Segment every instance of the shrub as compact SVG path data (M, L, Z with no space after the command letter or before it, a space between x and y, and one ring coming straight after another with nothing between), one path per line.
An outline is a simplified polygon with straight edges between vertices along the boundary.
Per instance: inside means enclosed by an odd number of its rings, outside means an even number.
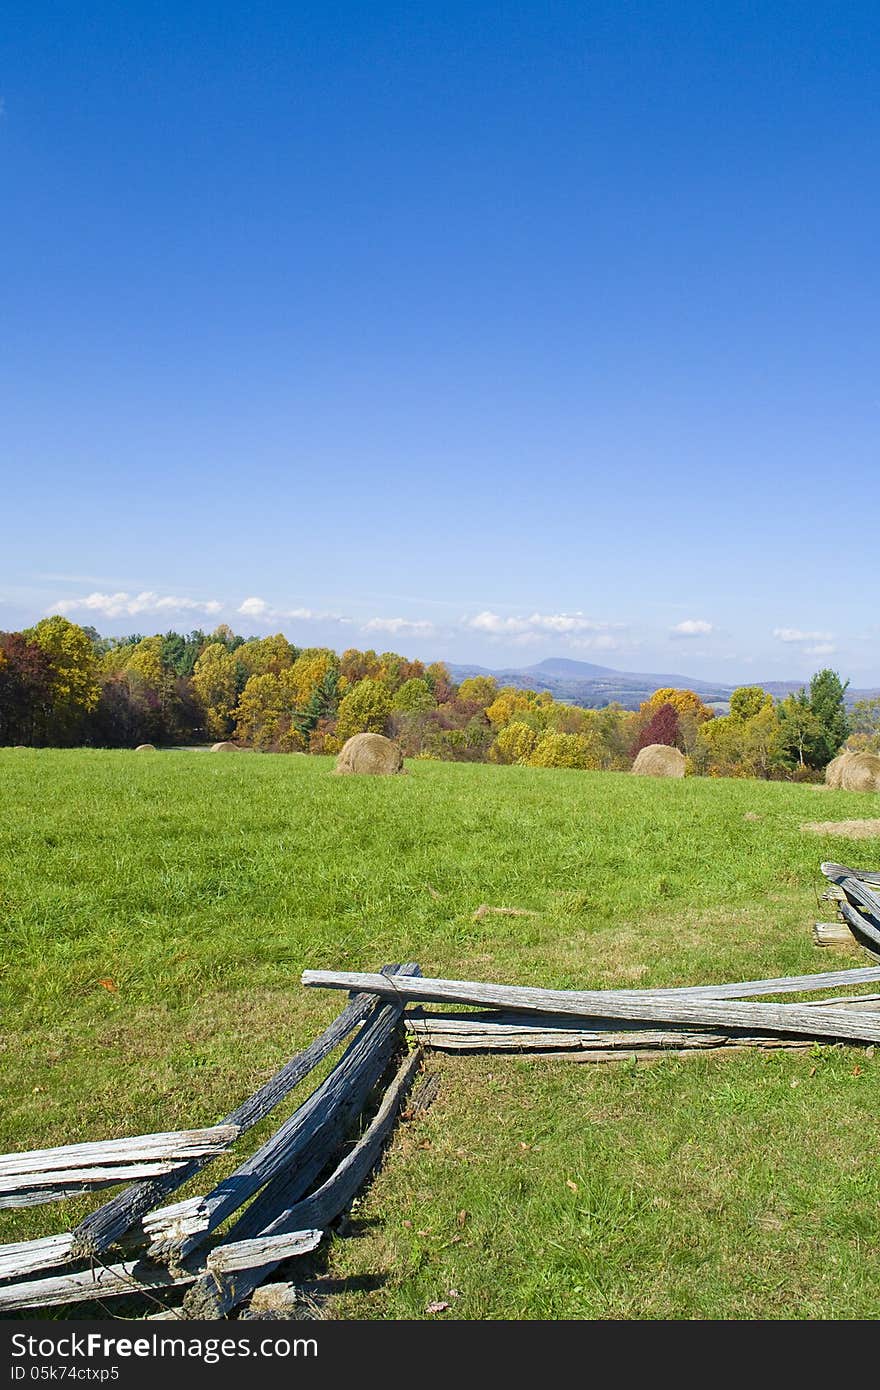
M537 745L540 736L537 730L522 721L513 721L501 729L491 749L491 756L493 761L504 764L519 763L528 763Z
M576 768L580 769L595 768L600 765L594 740L582 734L571 734L548 730L541 736L528 760L530 766L553 768Z

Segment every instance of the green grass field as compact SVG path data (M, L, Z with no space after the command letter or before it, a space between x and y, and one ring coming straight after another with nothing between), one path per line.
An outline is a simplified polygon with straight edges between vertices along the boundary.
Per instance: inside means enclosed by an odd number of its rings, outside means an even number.
M676 985L866 964L858 953L819 952L811 943L811 922L832 914L817 898L821 858L878 865L880 841L826 840L800 832L801 822L877 816L876 798L758 781L658 781L608 774L415 762L404 779L334 779L330 760L301 757L0 749L0 1002L3 1019L0 1148L9 1150L216 1121L331 1019L343 998L299 986L303 967L376 968L389 960L419 959L424 973L553 986ZM876 1317L880 1310L880 1059L859 1048L816 1048L815 1053L735 1055L608 1067L496 1058L430 1059L442 1087L430 1111L398 1129L382 1171L355 1210L350 1233L324 1247L319 1267L338 1289L324 1313L357 1318L423 1317L430 1301L447 1301L461 1318ZM0 1213L2 1242L69 1228L94 1201ZM537 916L472 918L481 903L532 908ZM247 1140L252 1146L279 1122L278 1112Z

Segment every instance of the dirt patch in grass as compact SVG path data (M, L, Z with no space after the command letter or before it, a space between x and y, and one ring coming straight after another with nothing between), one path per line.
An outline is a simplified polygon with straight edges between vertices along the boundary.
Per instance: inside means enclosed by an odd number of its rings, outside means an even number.
M838 836L850 839L865 839L880 838L880 819L869 819L819 822L810 822L802 824L800 829L805 832L818 835Z

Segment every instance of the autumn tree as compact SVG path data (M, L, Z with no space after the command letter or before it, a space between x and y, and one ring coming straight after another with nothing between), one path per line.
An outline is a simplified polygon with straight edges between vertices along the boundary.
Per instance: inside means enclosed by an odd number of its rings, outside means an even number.
M380 672L380 662L376 653L372 648L365 651L353 648L344 651L339 661L340 676L343 688L346 689L367 678L378 679Z
M484 709L492 703L498 694L498 684L495 677L482 675L467 678L460 683L457 692L457 698L462 701L479 706Z
M541 735L537 729L520 720L513 720L505 724L498 732L491 750L491 760L503 764L528 763Z
M757 686L739 687L731 696L730 713L707 722L700 729L697 745L692 754L697 772L736 777L751 776L767 776L782 763L779 720L772 696Z
M287 681L297 709L305 709L314 692L322 683L330 670L339 670L339 661L335 652L326 648L307 648L301 651L287 673Z
M666 687L656 690L648 701L642 703L639 712L639 723L642 731L648 726L659 711L665 707L671 708L677 716L677 729L675 745L688 754L692 753L697 742L699 731L703 725L713 718L713 710L704 703L693 690ZM648 739L648 743L660 741ZM643 742L639 746L648 746Z
M540 709L547 709L553 705L552 696L547 692L539 693L533 690L521 690L511 686L506 686L497 690L491 703L486 706L486 715L493 727L500 728L523 715L534 714ZM459 697L469 698L461 692L472 683L466 680L459 689Z
M192 680L193 687L204 713L206 727L209 735L217 739L228 738L233 726L233 712L237 703L239 692L240 669L234 651L230 651L225 642L211 642L202 652L195 664Z
M540 737L528 759L529 765L534 767L587 769L600 767L600 746L597 738L584 734L564 733L548 729Z
M629 767L629 752L638 724L638 716L635 712L624 709L619 703L613 702L607 706L591 712L603 746L606 751L604 765L611 769L622 770Z
M406 713L414 713L423 712L435 708L436 701L428 682L423 678L413 677L404 682L394 694L391 707L395 711Z
M386 687L391 695L395 693L405 678L403 673L406 663L405 658L394 652L385 652L380 655L378 677Z
M451 698L453 691L453 680L448 668L444 662L436 662L428 665L425 670L425 677L430 687L438 705L445 703Z
M643 725L631 749L631 754L634 758L643 748L658 744L677 747L680 741L680 732L679 713L671 703L664 703L657 708L647 723Z
M401 657L399 669L400 682L403 684L413 679L417 679L421 680L426 679L426 669L423 662L418 659L409 660Z
M235 655L249 677L253 675L271 674L276 675L293 666L300 653L280 632L271 636L250 639L235 649Z
M0 744L31 744L42 741L42 737L48 727L52 708L52 669L49 656L39 644L30 641L21 633L0 633Z
M95 654L90 640L82 628L60 615L43 619L23 634L26 639L36 644L48 657L50 668L50 710L47 715L50 727L43 730L45 741L65 743L75 740L83 725L85 716L96 707L100 693Z
M234 712L235 725L234 734L236 740L262 751L268 751L281 746L282 740L290 722L290 699L282 678L274 673L268 672L251 676L244 686Z
M735 689L731 695L729 717L733 721L741 723L755 716L765 707L773 705L773 697L760 686L745 686Z
M384 733L387 718L391 712L391 698L384 682L367 678L363 680L346 694L340 702L337 719L337 737L343 742L357 733L366 732Z
M690 716L701 723L713 717L713 711L700 698L695 692L689 689L667 688L659 688L649 699L640 706L640 714L650 719L660 709L665 706L671 706L680 718Z

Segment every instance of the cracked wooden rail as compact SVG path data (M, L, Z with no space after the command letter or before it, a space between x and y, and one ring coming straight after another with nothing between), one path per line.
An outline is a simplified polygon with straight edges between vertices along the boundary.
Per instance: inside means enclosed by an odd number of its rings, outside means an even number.
M832 862L823 862L820 867L823 874L834 886L833 892L838 911L853 939L868 952L876 956L880 954L880 873L852 868Z
M168 1132L0 1155L0 1208L19 1207L55 1201L93 1189L147 1177L176 1173L194 1158L208 1160L229 1147L241 1133L238 1125L228 1123L209 1128Z
M401 1004L366 996L351 1001L329 1028L234 1111L227 1121L210 1129L36 1151L0 1159L0 1183L38 1185L47 1193L72 1173L103 1183L149 1172L149 1180L131 1185L94 1213L73 1232L0 1246L0 1312L139 1295L153 1299L164 1290L194 1285L192 1296L174 1316L225 1316L283 1262L316 1248L325 1228L343 1212L374 1167L420 1060L419 1052L410 1054L389 1084L372 1119L365 1117L373 1094L397 1053L405 1052ZM210 1192L157 1208L157 1201L189 1178L276 1105L351 1033L356 1033L326 1078L262 1146ZM350 1152L345 1151L351 1127L364 1115L367 1129ZM218 1239L216 1226L241 1208L235 1228ZM99 1253L111 1246L129 1257L106 1262ZM385 968L390 973L419 972L417 963ZM310 1213L314 1222L306 1228L300 1217Z
M853 1014L845 1009L823 1004L819 1009L799 1004L755 1003L705 997L641 995L637 998L613 991L568 991L422 977L397 982L375 973L304 971L301 982L307 986L372 992L382 998L395 998L402 1002L453 1004L500 1008L518 1012L562 1015L571 1018L608 1018L707 1026L714 1029L733 1028L835 1041L847 1039L865 1043L880 1042L880 1012Z
M302 1051L298 1053L222 1122L236 1125L243 1134L263 1119L283 1100L338 1046L364 1022L374 1005L373 997L367 996L352 1001L318 1038ZM97 1255L117 1241L147 1212L200 1171L211 1160L206 1157L194 1161L174 1173L127 1188L81 1222L74 1233L74 1254L83 1257ZM413 962L404 965L390 965L384 968L389 972L418 970L418 965Z

